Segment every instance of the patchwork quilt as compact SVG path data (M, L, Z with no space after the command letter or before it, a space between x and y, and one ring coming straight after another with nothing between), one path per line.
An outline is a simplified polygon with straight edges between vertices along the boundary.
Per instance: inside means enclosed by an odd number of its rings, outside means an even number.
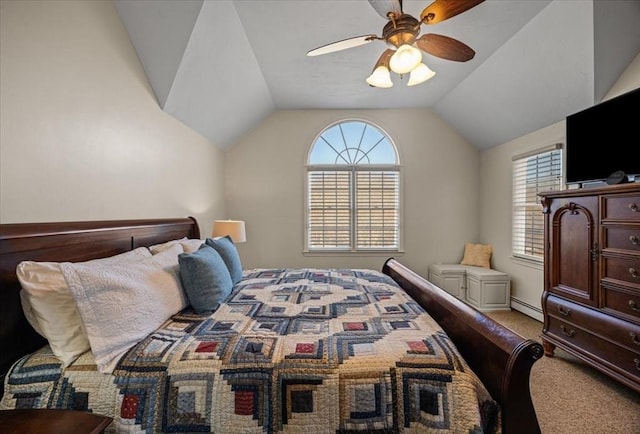
M169 318L164 325L132 348L120 361L112 375L98 374L89 351L64 370L47 346L17 362L5 380L5 391L0 408L56 408L85 410L114 417L106 432L139 433L197 432L216 433L447 433L500 432L500 410L439 325L389 277L377 271L352 269L246 269L242 280L216 312L210 315L197 315L189 308Z

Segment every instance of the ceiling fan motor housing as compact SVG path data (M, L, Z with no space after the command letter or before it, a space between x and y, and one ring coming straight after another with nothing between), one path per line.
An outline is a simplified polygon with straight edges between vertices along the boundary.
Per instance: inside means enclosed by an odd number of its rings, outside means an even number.
M410 45L414 43L420 32L420 28L421 22L412 16L407 14L402 14L399 18L390 17L389 22L383 27L383 38L390 47L397 48L405 44Z

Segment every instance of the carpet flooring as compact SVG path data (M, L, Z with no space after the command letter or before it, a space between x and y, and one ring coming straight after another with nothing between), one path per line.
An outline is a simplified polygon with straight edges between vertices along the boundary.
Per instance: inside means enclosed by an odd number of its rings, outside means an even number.
M540 426L543 434L640 434L640 394L602 374L561 349L556 349L554 358L545 356L533 364L530 385L532 398ZM488 316L525 337L541 341L539 336L542 329L542 323L516 310L488 312Z

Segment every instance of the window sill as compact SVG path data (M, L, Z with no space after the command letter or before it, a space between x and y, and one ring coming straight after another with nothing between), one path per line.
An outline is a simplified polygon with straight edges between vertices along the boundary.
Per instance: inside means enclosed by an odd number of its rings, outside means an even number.
M543 271L544 269L544 262L541 258L540 260L531 258L526 258L518 256L511 256L512 263Z

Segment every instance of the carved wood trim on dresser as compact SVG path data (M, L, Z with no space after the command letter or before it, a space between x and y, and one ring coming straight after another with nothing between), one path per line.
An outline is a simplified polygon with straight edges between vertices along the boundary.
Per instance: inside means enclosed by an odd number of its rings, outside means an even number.
M542 298L544 324L541 337L546 356L553 357L556 346L561 348L636 391L640 391L640 182L612 186L540 193L545 222L544 292Z

